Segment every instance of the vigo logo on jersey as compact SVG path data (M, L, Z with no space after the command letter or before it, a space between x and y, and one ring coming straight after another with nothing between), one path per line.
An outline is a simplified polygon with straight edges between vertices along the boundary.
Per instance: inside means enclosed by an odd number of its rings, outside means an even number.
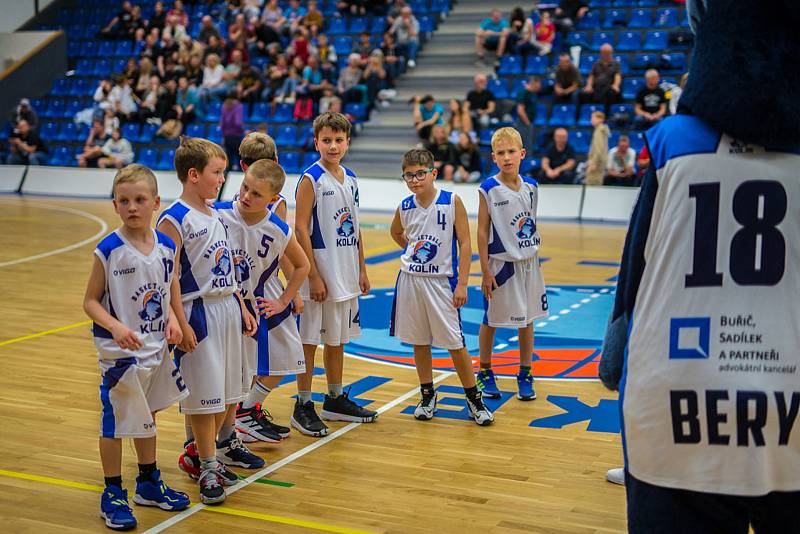
M344 207L337 211L334 216L337 226L336 232L339 237L336 241L336 246L353 246L357 245L357 239L355 235L355 226L349 207Z
M413 253L410 258L413 263L409 263L409 271L419 273L431 273L435 274L439 272L439 265L428 265L437 255L441 242L433 236L423 235L415 244L413 248Z
M133 301L137 301L141 296L141 308L138 314L143 323L139 323L139 333L144 334L163 332L165 331L165 327L163 303L166 296L166 291L154 283L149 283L140 287L131 297Z

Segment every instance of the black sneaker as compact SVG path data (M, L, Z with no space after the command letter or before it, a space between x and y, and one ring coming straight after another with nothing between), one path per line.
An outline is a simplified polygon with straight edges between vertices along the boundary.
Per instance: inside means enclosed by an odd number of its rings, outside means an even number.
M298 399L295 405L293 414L291 418L291 425L303 434L315 437L319 437L327 435L329 429L322 421L317 414L314 407L314 403L310 401L303 403Z
M237 408L236 415L235 425L237 433L246 435L249 439L247 439L248 442L255 441L274 443L280 442L282 438L271 426L266 414L258 405L252 408L241 408L240 404Z
M247 469L260 469L265 465L265 461L260 457L252 453L239 439L234 432L228 439L217 444L216 456L221 463L227 466L241 467Z
M376 411L365 409L349 399L347 391L337 397L325 396L323 407L320 413L322 417L327 420L366 423L374 422L378 415Z
M202 471L199 477L200 495L201 502L205 504L215 504L223 502L226 497L225 491L222 483L222 479L217 470L211 469L207 469Z
M289 437L291 430L289 427L283 426L275 423L271 415L267 410L263 409L259 403L256 407L258 409L263 413L264 417L265 423L274 433L278 435L283 439Z
M487 426L493 423L494 419L493 415L489 409L485 406L480 390L474 398L466 397L466 403L471 415L477 424L481 426Z

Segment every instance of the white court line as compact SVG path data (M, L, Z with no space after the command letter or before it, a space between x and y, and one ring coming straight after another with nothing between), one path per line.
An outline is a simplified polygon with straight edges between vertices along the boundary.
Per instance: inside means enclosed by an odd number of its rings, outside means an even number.
M246 487L268 474L296 460L334 440L365 423L350 423L329 435L316 441L309 445L257 472L225 490L228 497L237 491ZM205 508L205 504L199 503L158 524L145 532L145 534L154 534L165 530L184 520ZM379 415L386 412L419 392L419 388L415 388L382 406L377 411ZM451 372L444 372L433 380L434 385L455 374Z
M104 220L90 213L80 210L66 207L43 204L34 204L33 207L38 208L48 209L75 214L88 218L100 224L101 228L98 233L77 243L31 256L3 262L0 262L0 268L32 261L67 252L79 248L96 240L103 236L108 230L108 225Z

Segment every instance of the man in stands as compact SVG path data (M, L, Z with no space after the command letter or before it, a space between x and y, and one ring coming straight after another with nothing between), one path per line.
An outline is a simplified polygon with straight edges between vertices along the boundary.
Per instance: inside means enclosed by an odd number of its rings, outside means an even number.
M502 56L505 50L506 42L509 31L509 25L507 20L503 18L501 10L494 8L491 12L491 16L483 21L476 33L475 45L478 58L478 66L484 65L485 52L495 49L498 58Z
M495 110L496 104L496 100L494 95L491 91L487 89L487 77L482 74L477 74L474 79L474 84L475 88L468 93L464 105L464 112L468 113L472 119L475 129L488 127L491 122L491 117Z
M34 130L30 128L29 124L24 120L20 120L9 137L10 153L7 160L8 165L41 165L46 164L47 154L47 148Z
M573 184L575 180L575 176L576 158L574 149L568 142L568 131L564 128L557 128L554 133L554 142L547 148L545 157L542 160L542 171L540 177L541 183Z
M664 91L659 85L659 75L658 71L654 69L650 69L645 74L645 85L638 92L636 97L635 110L634 127L641 129L645 129L651 127L663 118L667 111L667 99Z
M600 58L594 63L581 97L582 103L600 103L604 105L606 114L610 105L621 101L620 89L622 81L620 63L613 58L613 47L607 43L600 48Z
M588 3L584 0L561 0L558 7L555 11L555 23L560 32L567 32L572 30L578 22L589 10Z
M604 185L621 186L638 186L635 170L636 154L634 149L630 147L630 141L628 135L620 135L617 146L609 150Z
M557 104L570 103L576 103L578 92L581 82L581 76L579 71L572 62L569 53L563 53L559 55L559 60L555 75L555 82L553 90L553 102Z
M30 100L26 98L22 98L17 106L13 111L10 118L11 125L15 127L19 122L23 120L27 122L31 129L37 129L38 125L38 116L31 106Z

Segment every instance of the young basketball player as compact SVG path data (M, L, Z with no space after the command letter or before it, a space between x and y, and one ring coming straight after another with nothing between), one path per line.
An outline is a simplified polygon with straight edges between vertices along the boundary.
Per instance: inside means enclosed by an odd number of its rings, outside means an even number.
M175 168L184 188L181 197L162 213L158 228L174 240L180 255L180 283L182 307L174 303L173 308L181 325L183 339L174 356L191 394L181 402L181 411L189 416L191 426L187 426L187 441L178 466L199 481L201 502L218 503L225 500L223 484L230 485L237 483L237 477L216 458L218 453L228 463L254 468L263 466L263 460L249 452L236 437L234 429L235 407L243 393L243 372L241 352L241 334L252 335L257 327L255 320L238 300L233 262L225 228L216 211L208 207L206 201L217 197L224 180L223 174L227 161L223 149L211 141L195 138L183 138L175 156Z
M477 382L486 397L500 398L491 364L492 351L496 328L518 328L520 365L517 377L519 400L528 401L536 398L531 371L533 344L533 321L537 318L547 315L547 299L543 276L539 265L538 252L540 240L536 225L536 216L538 201L538 186L536 180L520 176L519 171L525 152L520 134L514 128L506 127L496 131L491 140L493 159L499 169L498 173L482 183L479 190L478 249L483 276L481 288L484 295L486 312L479 331L480 365Z
M285 222L268 210L268 205L275 202L284 184L285 174L282 168L272 160L261 159L248 166L237 201L217 203L216 207L227 229L241 294L247 309L256 316L259 324L257 334L244 338L243 356L245 385L250 391L237 410L236 426L239 433L249 441L277 442L289 434L289 429L272 423L260 407L260 403L285 375L297 374L305 371L305 361L297 324L291 318L293 309L292 302L308 273L309 267L305 254ZM279 261L284 257L288 259L291 271L285 289L277 276ZM256 311L261 302L267 314L263 317Z
M390 334L413 346L415 363L420 382L421 398L414 412L416 419L431 420L436 412L437 395L433 385L431 345L448 350L465 391L467 406L476 423L483 426L493 423L493 415L484 404L473 374L471 359L465 346L459 310L466 302L471 253L469 226L466 211L459 197L450 192L439 190L433 185L437 175L432 152L420 149L413 149L405 153L402 164L403 178L413 194L402 201L394 216L390 232L394 241L405 250L396 284L390 330ZM459 256L467 259L459 265Z
M296 235L310 262L310 275L300 291L306 305L300 321L300 330L306 361L306 373L298 376L299 395L291 421L292 425L305 435L320 436L327 434L328 428L319 419L310 400L316 345L324 344L323 356L328 388L321 414L325 419L355 422L374 422L377 412L360 407L342 389L343 345L360 334L360 326L358 296L368 294L370 287L367 275L358 217L358 186L355 174L340 163L348 148L351 125L347 118L338 113L327 112L318 116L313 122L315 146L321 158L303 172L296 191Z
M122 226L103 239L94 251L94 261L85 296L84 309L94 322L93 331L102 377L100 392L102 407L100 452L106 485L101 498L101 515L110 529L123 530L135 527L137 522L128 504L127 491L123 489L121 470L122 449L121 438L133 438L139 465L134 503L157 507L174 512L189 507L189 498L162 483L156 464L156 436L155 413L186 397L188 392L169 354L168 343L179 343L182 336L176 317L170 313L170 298L180 298L180 290L173 274L176 247L172 239L152 229L152 217L160 205L155 174L144 165L132 164L118 171L112 186L113 204L122 221Z

